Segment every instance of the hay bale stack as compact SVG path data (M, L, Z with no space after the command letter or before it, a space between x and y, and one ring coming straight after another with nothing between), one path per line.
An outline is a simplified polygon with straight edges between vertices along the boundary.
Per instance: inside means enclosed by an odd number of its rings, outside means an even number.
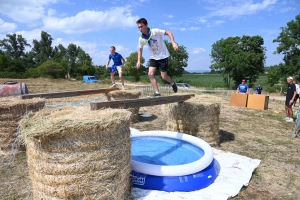
M182 103L174 103L165 105L165 110L168 116L167 123L167 129L171 131L175 131L184 133L192 135L200 138L208 142L211 146L215 146L219 145L219 126L220 106L221 98L216 97L208 95L197 95L189 100Z
M141 95L142 94L141 91L137 90L116 90L108 93L108 97L113 99L114 100L118 100L135 99L139 99L139 98ZM132 113L131 118L131 122L137 122L139 117L139 108L129 108L128 110Z
M0 100L0 150L4 151L8 151L11 150L13 142L14 142L18 134L18 128L19 122L24 114L25 114L30 111L36 112L37 111L44 108L45 103L45 99L38 98L23 100L20 99L20 97L12 96L14 97L1 97Z
M46 109L36 113L30 113L20 122L21 130L21 134L25 141L27 148L27 158L29 173L32 183L33 193L34 199L124 199L130 191L130 151L130 112L120 109L111 109L92 111L87 107L62 107L64 108Z

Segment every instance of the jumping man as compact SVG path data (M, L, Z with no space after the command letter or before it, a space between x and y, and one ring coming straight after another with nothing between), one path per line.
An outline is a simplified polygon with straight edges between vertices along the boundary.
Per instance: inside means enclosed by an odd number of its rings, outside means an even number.
M120 80L121 80L122 85L122 89L125 89L124 83L124 79L122 75L122 71L124 66L125 60L121 55L122 54L117 53L115 48L116 47L112 46L110 48L111 55L110 53L109 58L106 65L106 68L107 70L111 59L113 60L114 64L110 69L110 75L112 83L111 89L112 87L116 87L114 75L116 71L118 71Z
M167 73L168 65L168 58L170 55L168 50L162 38L163 35L167 35L170 39L173 47L176 52L178 50L178 46L174 39L173 34L169 31L158 29L152 29L148 27L147 19L141 18L136 22L139 29L141 33L139 40L138 47L139 47L138 51L137 70L140 66L140 60L142 56L143 48L146 44L149 50L150 56L150 65L148 75L155 92L153 96L160 96L160 94L155 76L156 69L159 68L161 75L162 79L170 83L172 87L174 92L176 93L178 89L176 84Z

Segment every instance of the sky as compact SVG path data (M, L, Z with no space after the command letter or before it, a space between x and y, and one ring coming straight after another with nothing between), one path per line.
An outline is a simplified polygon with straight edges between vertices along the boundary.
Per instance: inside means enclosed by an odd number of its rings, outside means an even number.
M92 57L94 65L106 65L110 51L110 46L115 46L117 51L126 59L132 52L136 52L138 48L138 39L140 35L136 22L140 18L146 18L150 27L171 31L178 45L184 45L189 55L187 71L210 70L211 59L210 54L212 44L223 38L247 35L251 36L258 35L264 38L266 50L266 66L282 63L282 55L273 54L279 44L272 41L279 36L282 27L286 27L288 22L295 19L296 15L300 14L300 0L116 0L112 1L104 0L0 0L0 40L6 38L6 34L21 34L31 46L33 39L40 40L41 31L45 31L53 37L52 47L61 44L66 47L71 43L76 44ZM144 49L143 56L147 61L149 56L148 49ZM168 35L163 38L169 40Z

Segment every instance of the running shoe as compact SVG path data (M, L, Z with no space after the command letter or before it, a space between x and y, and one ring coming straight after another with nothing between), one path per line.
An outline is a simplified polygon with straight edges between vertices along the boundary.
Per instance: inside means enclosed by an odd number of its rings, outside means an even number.
M152 95L148 96L149 98L152 97L158 97L162 95L160 93L156 93L156 92Z
M116 84L114 82L111 87L110 85L110 88L115 88L116 86Z
M178 89L177 86L175 82L173 82L172 86L174 93L177 93Z

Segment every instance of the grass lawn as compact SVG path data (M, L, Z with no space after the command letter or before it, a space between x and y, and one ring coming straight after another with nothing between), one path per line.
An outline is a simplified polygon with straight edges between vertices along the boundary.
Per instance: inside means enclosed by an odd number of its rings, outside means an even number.
M210 89L217 88L224 88L225 86L224 87L223 77L219 74L183 74L182 77L175 77L174 80L179 83L187 83L193 86L198 87ZM260 82L263 86L267 86L267 77L265 76L260 76L258 80L255 82L253 87L256 87ZM149 78L147 75L143 75L142 77L141 75L141 82L146 83L150 83ZM157 78L158 83L163 84L162 80L160 76L156 75L156 80ZM124 76L125 80L132 81L133 81L133 77L129 76ZM234 84L232 80L231 86L234 87Z
M234 153L252 158L261 160L261 164L254 172L248 187L243 187L240 193L232 199L284 199L288 200L299 199L300 195L300 139L286 136L293 131L294 123L285 122L284 101L270 100L269 105L269 109L263 111L229 106L230 94L222 93L215 94L205 94L208 100L216 96L221 98L220 130L221 144L216 148L228 152ZM0 165L0 199L31 199L31 186L27 168L26 155L25 151L17 154L14 162L10 165ZM88 84L77 81L42 79L19 80L26 83L30 92L34 93L89 89L104 88L110 85L109 81L106 83ZM166 130L166 118L162 113L161 106L141 107L139 112L151 114L154 116L146 120L142 119L137 123L131 124L131 127L141 130ZM87 99L96 99L105 95L90 95L84 96L47 100L47 104L74 101L81 101ZM183 77L191 79L195 76L195 80L206 82L219 79L213 75L189 75ZM6 82L6 79L0 79L0 83Z

